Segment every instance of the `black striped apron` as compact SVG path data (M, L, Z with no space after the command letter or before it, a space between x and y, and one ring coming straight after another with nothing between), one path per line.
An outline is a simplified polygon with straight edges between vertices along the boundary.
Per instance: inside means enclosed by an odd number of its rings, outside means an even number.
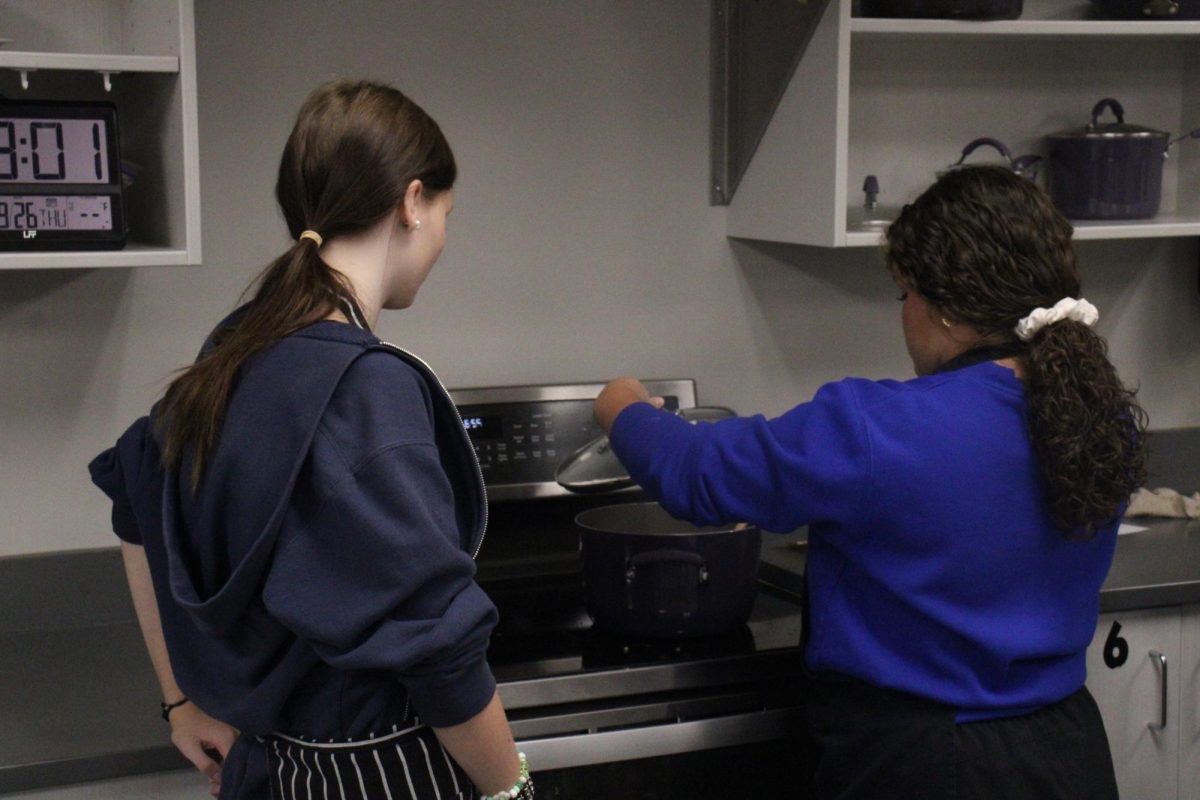
M278 734L262 737L268 753L272 800L474 800L478 796L470 779L444 749L428 725L418 725L373 738L342 742L320 742Z

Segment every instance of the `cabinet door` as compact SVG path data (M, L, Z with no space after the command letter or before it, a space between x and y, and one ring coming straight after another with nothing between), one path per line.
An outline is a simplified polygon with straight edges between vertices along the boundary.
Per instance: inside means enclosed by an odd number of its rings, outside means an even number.
M1182 654L1179 675L1181 684L1180 713L1180 759L1179 782L1181 800L1200 800L1200 604L1184 607L1182 618Z
M1095 636L1087 654L1088 686L1100 707L1113 755L1122 800L1163 800L1179 797L1179 683L1181 642L1181 611L1174 608L1145 611L1121 612L1101 615ZM1162 723L1164 674L1162 659L1166 661L1167 695L1165 728L1156 729Z

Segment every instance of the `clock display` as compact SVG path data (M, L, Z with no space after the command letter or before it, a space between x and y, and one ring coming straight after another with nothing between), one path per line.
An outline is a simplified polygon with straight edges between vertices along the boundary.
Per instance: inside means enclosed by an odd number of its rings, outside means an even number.
M0 115L0 183L9 182L31 183L40 182L58 182L76 184L108 184L108 128L105 120L6 118Z
M127 235L116 106L111 102L16 100L4 98L0 100L0 251L96 250L124 248Z
M113 220L110 198L106 195L76 196L32 195L26 196L0 196L0 231L22 230L112 230Z

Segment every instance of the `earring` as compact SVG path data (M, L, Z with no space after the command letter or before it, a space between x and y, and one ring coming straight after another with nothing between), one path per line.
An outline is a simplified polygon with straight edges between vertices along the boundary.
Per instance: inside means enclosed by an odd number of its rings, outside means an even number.
M952 324L944 317L942 317L941 320L942 324L947 328L953 327L952 326Z
M414 230L420 230L421 226L421 221L418 219L414 219L412 226Z

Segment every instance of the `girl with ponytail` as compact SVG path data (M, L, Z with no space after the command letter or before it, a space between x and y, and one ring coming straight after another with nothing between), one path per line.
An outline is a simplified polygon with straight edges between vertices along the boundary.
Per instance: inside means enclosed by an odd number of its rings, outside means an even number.
M1114 553L1118 523L1131 493L1145 479L1145 416L1107 358L1105 342L1092 329L1099 312L1082 297L1070 225L1036 185L1004 168L974 167L947 172L888 228L885 261L900 290L902 333L918 378L902 382L847 379L821 387L813 399L772 420L759 416L692 425L658 409L638 380L612 381L596 401L596 416L631 475L675 516L703 525L747 521L780 533L808 526L807 617L804 634L808 721L807 796L823 800L871 798L1117 798L1112 761L1101 717L1084 684L1086 651L1097 625L1099 593Z
M381 340L372 332L381 310L410 306L444 246L457 168L449 146L435 121L400 91L379 83L336 81L319 88L304 102L281 158L275 192L294 243L255 280L248 301L214 328L196 361L173 379L161 401L90 465L93 481L109 496L138 616L164 695L162 714L172 726L172 739L224 798L532 797L527 764L516 750L485 654L497 611L474 581L474 563L486 526L486 499L475 454L448 393L422 360Z

